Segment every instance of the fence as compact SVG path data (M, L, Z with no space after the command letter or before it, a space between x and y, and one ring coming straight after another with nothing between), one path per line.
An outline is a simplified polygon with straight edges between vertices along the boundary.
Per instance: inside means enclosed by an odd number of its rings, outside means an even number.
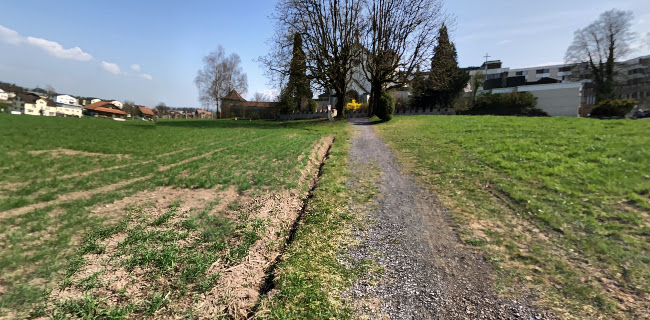
M287 114L278 114L278 120L284 121L293 120L327 119L327 110L322 109L312 112L298 112ZM455 108L439 109L422 109L418 108L416 109L396 109L394 114L397 115L455 115ZM349 118L360 118L367 117L368 113L368 109L359 109L357 110L351 110L346 112L346 116Z

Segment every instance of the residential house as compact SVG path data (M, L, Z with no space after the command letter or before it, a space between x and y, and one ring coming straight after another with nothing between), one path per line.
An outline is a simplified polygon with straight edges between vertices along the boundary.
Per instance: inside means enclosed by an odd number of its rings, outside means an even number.
M137 106L140 116L144 118L146 120L154 120L155 116L153 110L147 107L141 106Z
M5 101L9 100L9 93L5 92L4 90L0 89L0 101Z
M61 104L57 103L56 106L56 115L62 117L76 117L81 118L83 115L83 107L79 105L75 105Z
M203 119L208 119L212 117L212 113L208 111L199 109L197 109L195 115L196 113L196 118Z
M78 101L75 97L68 95L57 95L54 99L55 103L56 101L57 116L66 117L82 117L83 109L81 105L79 105Z
M74 97L69 95L56 95L58 96L54 97L54 101L58 104L75 105L79 105L79 104L78 100Z
M121 111L123 108L123 103L117 100L112 100L108 102L112 103L115 106L119 108Z
M27 93L18 93L14 99L12 105L11 111L19 112L23 114L29 115L56 116L56 103L49 99L41 97L35 94Z
M83 107L85 111L84 111L87 115L97 117L119 118L123 119L126 117L126 113L124 112L110 101L100 101Z

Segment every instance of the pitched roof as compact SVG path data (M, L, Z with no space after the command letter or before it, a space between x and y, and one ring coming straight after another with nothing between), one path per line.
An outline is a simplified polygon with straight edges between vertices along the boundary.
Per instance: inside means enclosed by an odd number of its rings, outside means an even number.
M38 95L30 93L16 93L17 97L18 97L23 101L26 103L33 104L39 99L42 99Z
M94 107L96 108L92 109L93 111L110 113L124 115L126 115L126 113L122 111L117 109L113 109L102 107Z
M84 108L90 110L96 110L94 109L101 107L105 107L106 105L113 104L109 101L100 101L87 105L85 105Z
M246 102L246 100L233 89L234 90L231 90L229 94L222 98L222 100L232 100Z
M43 99L46 101L46 105L53 107L56 107L56 102L55 102L52 100L48 98L49 99Z
M201 114L208 114L208 115L212 113L205 110L198 109L197 108L196 113Z
M154 116L154 115L153 111L149 108L142 106L138 106L139 109L142 114L147 115Z

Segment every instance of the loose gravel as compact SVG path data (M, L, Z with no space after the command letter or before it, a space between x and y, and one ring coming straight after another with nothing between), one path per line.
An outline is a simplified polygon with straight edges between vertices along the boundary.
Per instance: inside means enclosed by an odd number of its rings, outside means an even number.
M513 301L498 297L493 288L494 278L491 266L480 253L463 245L452 226L449 212L440 206L435 196L417 184L411 176L401 173L393 153L377 135L367 119L356 119L351 121L358 133L351 141L351 166L364 166L371 162L379 167L381 172L377 202L368 213L367 227L355 232L360 245L350 250L348 259L356 261L373 261L384 271L362 277L345 295L357 308L355 318L380 319L557 319L547 311L534 309L528 297Z

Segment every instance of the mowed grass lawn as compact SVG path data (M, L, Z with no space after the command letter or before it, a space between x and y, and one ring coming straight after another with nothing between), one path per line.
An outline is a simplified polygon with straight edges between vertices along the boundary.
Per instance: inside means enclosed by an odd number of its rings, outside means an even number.
M208 268L219 261L227 266L235 265L247 255L248 248L261 238L268 221L255 218L241 208L244 203L234 200L224 204L217 197L201 205L181 214L182 198L173 199L163 214L151 214L156 199L142 199L142 203L132 204L121 216L109 217L94 213L91 208L103 208L115 201L164 186L194 190L200 189L229 190L252 197L267 192L295 189L314 148L322 138L340 130L345 124L322 121L285 123L260 121L208 120L173 120L150 123L142 121L121 122L90 118L81 119L0 115L0 317L49 316L56 318L79 317L121 318L129 315L150 316L174 299L210 291L220 274L208 274ZM63 302L53 308L45 303L52 290L68 286L89 290L110 285L100 282L103 274L96 272L82 278L78 273L90 262L88 255L107 254L107 243L119 234L123 235L111 259L118 259L117 265L128 270L144 268L146 279L179 279L150 289L150 295L129 298L124 291L124 303L108 304L90 291L82 299ZM220 206L223 218L210 214Z
M397 153L405 168L440 195L445 205L451 207L455 221L461 231L461 238L469 245L479 247L497 268L498 287L503 294L538 296L541 305L555 309L557 314L565 318L646 318L650 312L650 121L574 119L568 118L473 117L469 116L440 117L421 116L399 117L374 127Z

